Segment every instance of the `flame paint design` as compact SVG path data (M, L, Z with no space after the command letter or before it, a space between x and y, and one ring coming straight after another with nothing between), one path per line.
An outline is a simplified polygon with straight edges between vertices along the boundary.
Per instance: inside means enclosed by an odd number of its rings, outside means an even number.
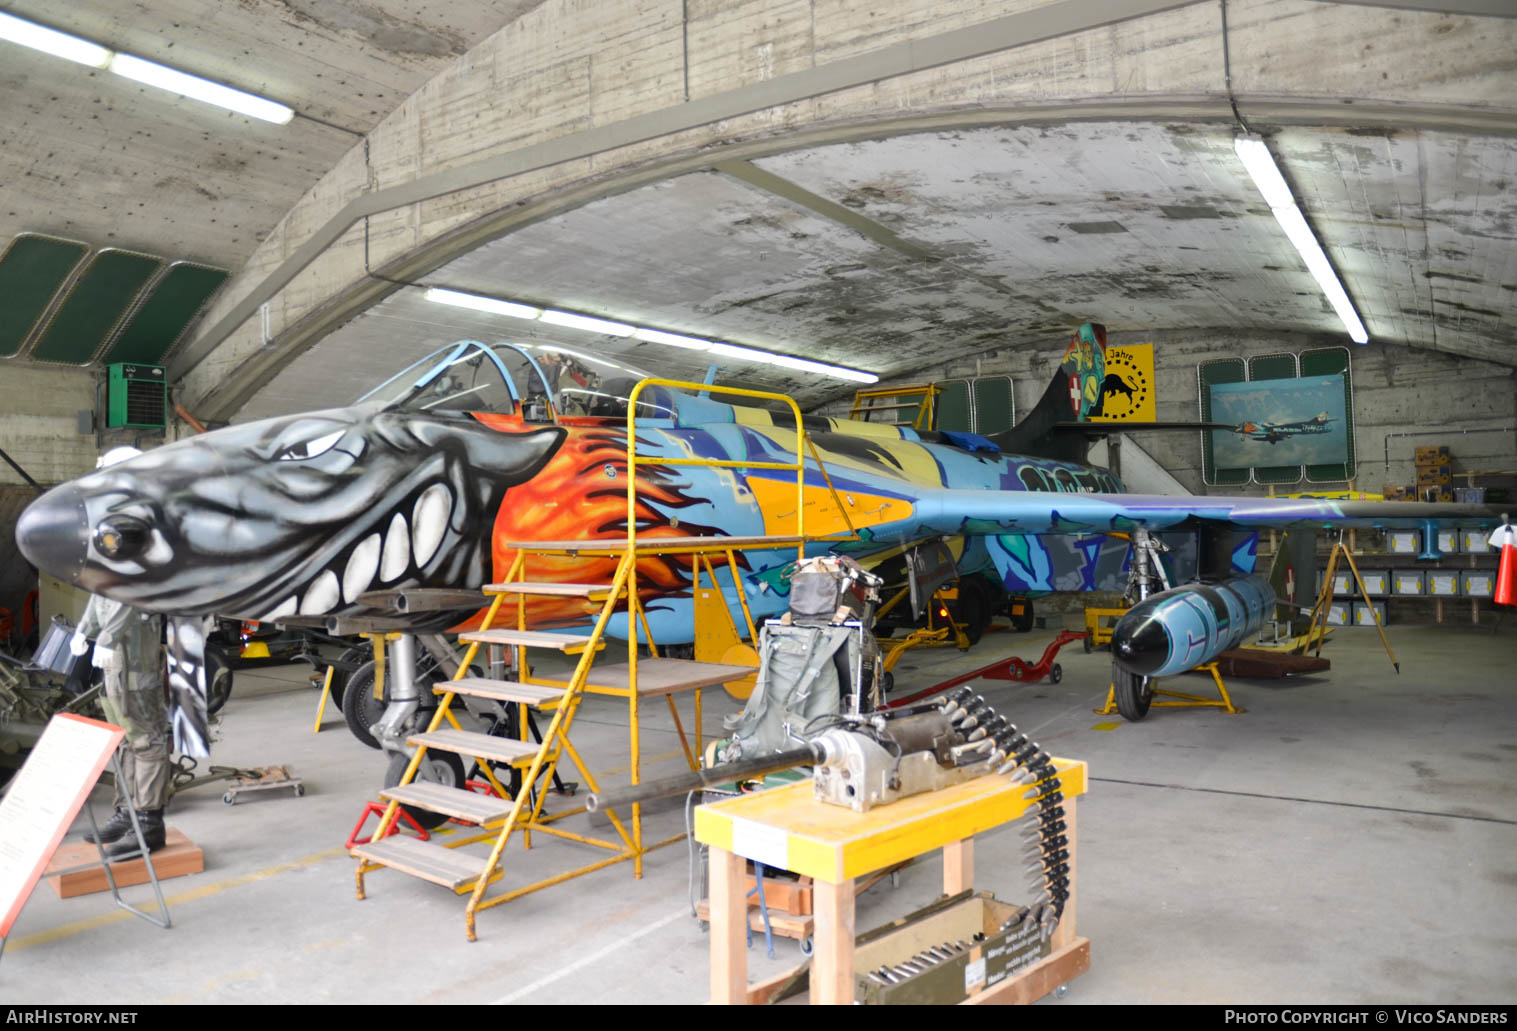
M497 514L493 531L493 568L496 581L504 580L518 553L506 545L510 541L616 539L626 538L626 430L601 427L569 427L569 437L533 480L509 490ZM721 529L687 522L671 525L672 513L705 501L682 492L690 484L676 480L676 468L639 461L636 516L638 540L720 534ZM527 556L523 576L527 581L559 583L611 583L618 563L616 556ZM692 561L690 555L652 556L640 560L637 569L639 599L646 605L656 597L689 597ZM602 605L579 597L528 596L525 609L527 626L548 627L582 621ZM503 430L488 416L479 416L481 422ZM503 623L510 621L511 607L503 608ZM483 613L463 627L477 626ZM713 564L725 564L725 559L713 556ZM623 600L616 611L627 609Z

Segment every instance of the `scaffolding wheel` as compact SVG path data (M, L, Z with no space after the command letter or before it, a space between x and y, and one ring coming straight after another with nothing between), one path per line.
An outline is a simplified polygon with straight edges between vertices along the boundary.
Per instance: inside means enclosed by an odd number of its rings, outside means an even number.
M814 948L813 936L808 935L799 940L798 944L801 954L805 956L812 955Z
M1061 984L1055 989L1053 994L1058 998L1062 999L1067 996L1069 988L1068 984Z
M230 806L235 804L236 800L232 792L227 792L223 794L222 799L223 803Z

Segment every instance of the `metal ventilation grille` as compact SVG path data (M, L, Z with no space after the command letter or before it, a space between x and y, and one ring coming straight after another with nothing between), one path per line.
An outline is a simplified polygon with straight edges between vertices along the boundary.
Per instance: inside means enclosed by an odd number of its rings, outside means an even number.
M133 380L126 383L126 415L128 424L147 425L159 425L163 424L164 408L164 391L162 382L142 381Z

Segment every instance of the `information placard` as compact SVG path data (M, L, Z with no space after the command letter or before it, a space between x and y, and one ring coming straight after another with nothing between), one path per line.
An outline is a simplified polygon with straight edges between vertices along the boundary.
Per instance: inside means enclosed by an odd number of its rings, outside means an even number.
M59 714L52 718L0 804L0 938L7 935L46 866L126 732L122 727L72 714Z

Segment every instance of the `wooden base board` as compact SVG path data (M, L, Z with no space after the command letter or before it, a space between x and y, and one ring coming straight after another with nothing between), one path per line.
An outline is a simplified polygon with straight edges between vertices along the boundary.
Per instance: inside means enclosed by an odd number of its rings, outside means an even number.
M1264 649L1243 648L1226 651L1220 654L1217 660L1219 670L1223 675L1254 679L1280 678L1330 670L1331 664L1329 660L1305 655L1296 655Z
M1031 967L962 1001L961 1005L1029 1004L1047 995L1090 969L1090 941L1085 938L1076 938ZM748 1002L752 1005L765 1005L779 991L789 985L804 968L804 964L750 986L748 990ZM809 1002L809 991L787 1001L804 1003Z
M776 911L771 909L769 915L770 919L769 924L773 934L783 937L800 940L812 935L814 927L814 918L809 915L794 915ZM754 904L749 910L749 925L751 930L761 933L765 930L763 915ZM697 904L697 915L699 920L709 923L709 900L702 899Z
M96 844L80 841L61 844L43 874L60 899L109 890L110 886L105 870L99 863L99 854ZM165 847L150 854L159 880L203 872L203 851L175 828L169 827ZM147 883L149 879L145 861L140 857L111 863L111 873L119 887ZM53 873L91 863L95 865L66 874Z

